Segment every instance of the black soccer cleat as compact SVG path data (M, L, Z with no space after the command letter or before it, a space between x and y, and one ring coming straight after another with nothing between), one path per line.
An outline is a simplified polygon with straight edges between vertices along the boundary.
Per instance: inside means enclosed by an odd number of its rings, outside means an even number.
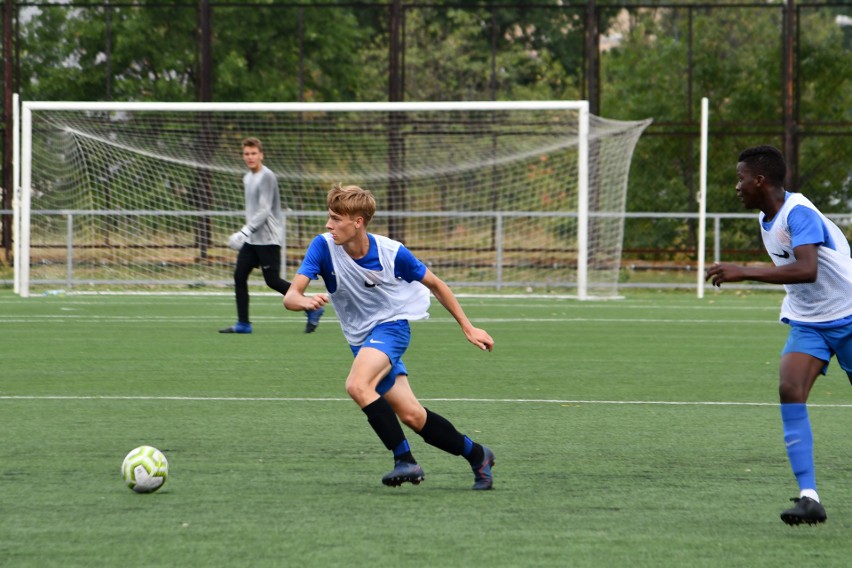
M796 504L794 506L782 512L780 516L782 521L787 524L792 526L804 523L812 525L825 522L827 519L827 515L823 506L817 501L808 497L790 499Z
M399 486L406 482L416 485L425 479L424 473L420 465L402 461L396 461L393 470L382 477L382 484L393 487Z
M307 320L305 329L305 333L310 333L314 332L317 328L319 324L320 319L324 312L324 308L318 308L320 309L305 311Z
M493 452L487 447L483 445L483 460L478 466L472 466L475 482L472 488L474 490L489 490L493 488L493 478L491 469L495 462L495 458Z

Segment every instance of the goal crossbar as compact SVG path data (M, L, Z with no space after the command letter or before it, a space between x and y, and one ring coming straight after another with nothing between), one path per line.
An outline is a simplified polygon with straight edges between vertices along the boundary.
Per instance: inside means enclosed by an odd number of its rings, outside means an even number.
M551 101L512 101L412 102L353 102L279 103L251 102L244 103L226 102L197 103L141 102L51 101L22 101L23 109L36 110L109 111L225 112L393 112L424 111L531 110L584 110L588 112L589 106L588 101Z

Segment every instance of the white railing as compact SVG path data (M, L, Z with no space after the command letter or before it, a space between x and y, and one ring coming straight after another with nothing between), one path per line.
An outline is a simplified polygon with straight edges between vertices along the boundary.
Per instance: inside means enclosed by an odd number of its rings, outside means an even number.
M84 282L75 275L75 221L78 216L106 216L110 215L135 216L233 217L240 218L245 214L240 211L227 212L217 211L162 211L158 212L147 210L134 211L72 210L33 210L32 215L40 217L65 217L65 233L64 242L52 243L52 248L65 247L65 278L33 279L30 284L39 285L61 286L70 290ZM504 278L504 221L516 217L577 218L577 212L466 212L462 213L442 212L386 212L376 218L396 216L403 217L434 216L440 217L473 216L493 219L494 229L494 280L467 282L460 280L451 281L452 285L493 288L498 290L514 286L527 286L528 282L513 282ZM707 242L711 258L705 259L710 262L722 260L722 242L725 221L743 219L756 220L756 213L707 213L706 218L710 221L708 238L712 238L712 245ZM635 212L622 214L590 213L590 218L656 219L676 219L684 222L701 219L698 213ZM689 288L697 285L686 283L674 283L661 281L640 283L620 282L617 287L629 288L644 287L674 287ZM285 222L298 218L321 218L325 216L325 212L287 211ZM694 271L700 263L696 257L688 260L671 261L666 264L687 271ZM841 226L852 226L852 214L828 215ZM553 280L540 284L557 287L573 287L577 284L566 277L565 281ZM169 280L155 283L166 285L192 284L193 280ZM98 284L143 284L156 282L108 281L99 280ZM287 267L287 245L285 241L282 251L282 266ZM230 285L230 278L219 281L207 281L212 285ZM0 278L2 285L11 285L14 281ZM629 242L624 242L624 249L629 251L631 247ZM0 210L0 214L7 215L12 211Z

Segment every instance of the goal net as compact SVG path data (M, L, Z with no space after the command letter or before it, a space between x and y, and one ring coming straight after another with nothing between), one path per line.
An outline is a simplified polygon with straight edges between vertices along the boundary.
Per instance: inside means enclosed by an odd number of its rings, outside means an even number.
M282 260L283 277L293 276L311 239L325 230L325 195L333 183L356 184L374 192L379 208L369 230L400 240L449 284L469 292L554 290L585 296L617 296L628 172L635 143L650 121L622 122L589 115L587 102L549 102L499 103L365 103L249 104L24 102L21 110L20 221L18 229L16 287L23 296L42 288L113 290L151 289L200 290L231 285L235 254L226 247L228 236L244 224L242 139L253 136L262 140L266 164L278 177L285 209Z

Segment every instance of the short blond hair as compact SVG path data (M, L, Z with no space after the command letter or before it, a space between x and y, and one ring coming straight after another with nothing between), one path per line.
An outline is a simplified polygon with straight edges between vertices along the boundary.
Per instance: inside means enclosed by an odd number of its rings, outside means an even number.
M352 217L361 216L364 220L365 226L369 223L376 211L376 201L372 193L355 185L350 185L344 186L340 184L335 184L327 195L327 209L338 214Z

